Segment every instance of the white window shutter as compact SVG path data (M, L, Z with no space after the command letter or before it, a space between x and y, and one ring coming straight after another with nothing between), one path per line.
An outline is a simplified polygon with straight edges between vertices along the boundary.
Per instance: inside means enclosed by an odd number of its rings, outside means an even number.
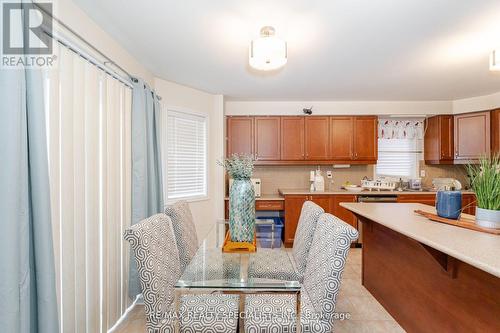
M167 131L166 135L167 155L167 200L198 198L206 197L207 193L207 126L205 117L182 112L167 110Z
M413 178L418 177L418 164L421 157L421 140L415 139L378 139L378 159L376 167L376 176L383 176L407 178Z

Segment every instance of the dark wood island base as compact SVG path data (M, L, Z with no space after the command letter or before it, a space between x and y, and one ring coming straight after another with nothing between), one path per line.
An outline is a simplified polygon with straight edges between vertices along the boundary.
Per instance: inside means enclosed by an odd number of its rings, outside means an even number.
M470 265L360 215L356 214L363 227L362 268L362 283L407 332L500 332L500 278Z

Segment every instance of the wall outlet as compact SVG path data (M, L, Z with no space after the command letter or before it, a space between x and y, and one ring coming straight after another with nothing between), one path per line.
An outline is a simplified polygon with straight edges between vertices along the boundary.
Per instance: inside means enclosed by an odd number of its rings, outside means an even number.
M421 169L423 170L420 170L420 177L422 178L426 177L426 173L425 169Z
M333 177L332 172L333 171L330 170L326 171L326 175L328 179L332 179Z

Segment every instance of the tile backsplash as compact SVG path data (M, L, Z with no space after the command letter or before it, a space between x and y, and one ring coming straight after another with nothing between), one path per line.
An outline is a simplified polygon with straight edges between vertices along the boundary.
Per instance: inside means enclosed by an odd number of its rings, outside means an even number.
M310 185L309 179L310 171L316 170L317 166L256 166L254 172L254 178L260 178L262 183L261 188L262 195L277 195L279 188L298 189L308 189ZM361 179L365 176L372 178L374 165L353 165L348 168L334 168L330 165L321 166L322 173L325 178L325 188L328 189L329 181L326 177L326 170L333 170L334 187L339 188L344 182L349 181L356 184L360 183Z
M310 187L309 174L311 170L315 170L317 166L309 165L311 166L256 166L254 172L253 178L260 178L262 183L261 188L262 195L278 195L278 188L299 189L307 189ZM330 165L321 166L322 173L325 178L325 188L329 189L329 181L326 177L326 171L331 170L333 171L334 188L339 188L344 182L349 181L355 184L360 184L361 179L365 176L369 178L373 178L375 165L352 165L348 168L334 168ZM425 170L427 176L422 178L422 185L425 187L432 187L432 179L437 177L456 178L462 183L463 187L469 186L464 166L458 165L427 165L422 161L420 161L420 170Z

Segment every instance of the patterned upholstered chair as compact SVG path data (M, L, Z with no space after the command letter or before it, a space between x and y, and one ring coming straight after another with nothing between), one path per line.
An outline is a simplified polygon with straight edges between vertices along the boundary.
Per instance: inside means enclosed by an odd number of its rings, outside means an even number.
M165 210L165 214L169 216L172 221L173 228L178 249L181 268L181 272L183 272L194 256L198 248L198 239L192 215L190 210L189 205L186 201L179 201L174 204L168 205Z
M180 275L179 255L174 236L171 219L166 214L157 214L132 226L124 232L124 237L130 244L136 259L141 287L144 300L148 332L174 332L176 317L174 302L174 286ZM210 295L186 295L181 298L179 312L181 320L180 324L181 332L193 333L204 332L215 332L219 333L236 332L238 321L238 296L214 294Z
M319 219L310 251L310 255L306 266L301 293L301 322L302 332L330 333L334 327L336 301L340 288L342 274L351 242L359 237L356 229L331 214L323 214ZM247 333L276 332L296 332L295 312L296 298L288 295L253 295L246 298L246 318L245 325Z
M306 201L303 205L299 219L292 249L292 261L299 276L294 272L287 271L278 263L283 262L283 252L264 249L260 249L253 257L250 267L250 274L255 277L281 279L291 279L298 278L301 283L305 269L309 252L319 217L325 212L320 206L310 201Z

